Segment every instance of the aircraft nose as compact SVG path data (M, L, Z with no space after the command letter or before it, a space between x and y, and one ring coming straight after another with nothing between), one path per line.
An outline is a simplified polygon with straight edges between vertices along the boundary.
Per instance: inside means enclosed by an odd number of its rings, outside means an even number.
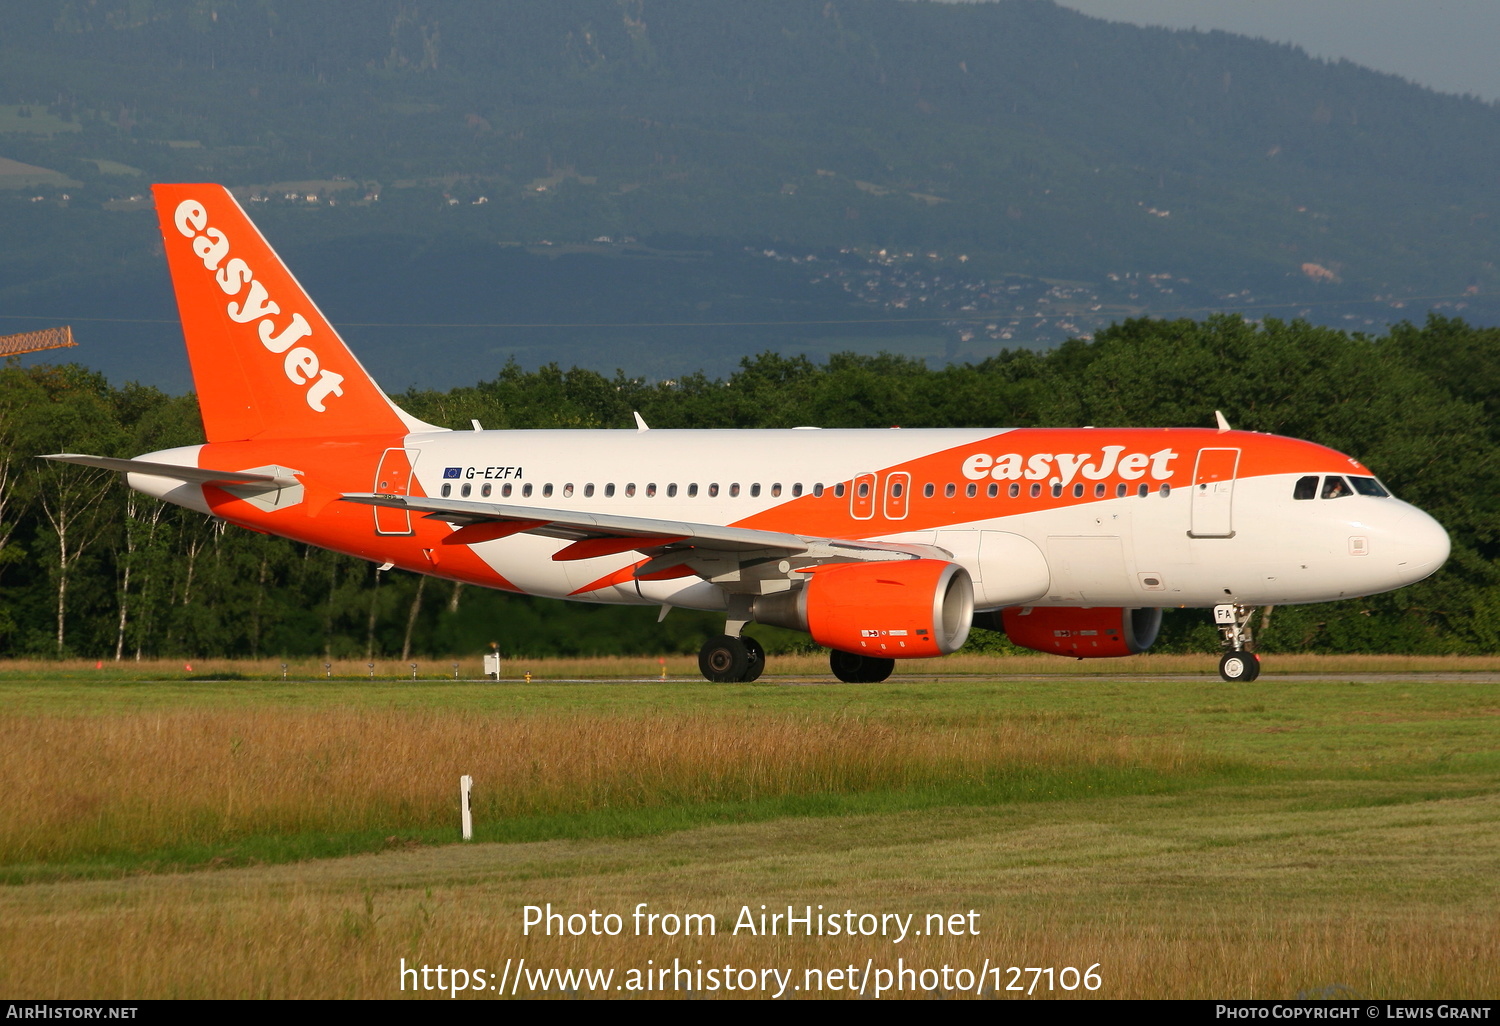
M1429 576L1441 567L1451 552L1451 542L1446 530L1434 519L1423 511L1414 509L1403 516L1397 523L1393 532L1395 545L1396 569L1405 583L1413 583Z

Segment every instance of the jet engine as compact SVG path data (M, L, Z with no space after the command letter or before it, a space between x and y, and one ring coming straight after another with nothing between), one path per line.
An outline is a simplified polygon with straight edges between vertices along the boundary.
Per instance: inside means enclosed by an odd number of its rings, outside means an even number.
M910 560L827 564L812 569L804 586L794 591L757 597L751 609L756 622L806 631L821 645L840 651L886 659L927 657L951 653L965 644L973 617L973 585L967 570L955 563L926 558Z
M1162 622L1162 609L1156 608L1090 607L1009 607L997 613L984 614L975 625L989 629L1002 629L1014 644L1037 651L1079 658L1119 657L1144 652L1155 642Z

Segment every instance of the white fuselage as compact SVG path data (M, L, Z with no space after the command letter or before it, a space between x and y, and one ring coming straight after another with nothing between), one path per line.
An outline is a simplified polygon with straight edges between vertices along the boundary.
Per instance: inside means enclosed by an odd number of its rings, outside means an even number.
M1239 477L1216 487L1194 486L1194 458L1200 443L1250 450L1264 436L1179 430L1134 437L1100 428L1048 433L1073 450L1039 462L1029 452L1017 479L969 453L1004 449L1009 436L1020 449L1025 430L769 430L765 431L492 431L416 433L404 438L417 494L577 513L616 514L664 521L761 527L815 537L844 537L934 546L947 552L972 575L979 609L1019 605L1100 606L1190 606L1319 602L1389 590L1421 579L1440 566L1449 551L1446 532L1421 510L1390 496L1293 499L1295 483L1319 466ZM600 602L663 603L709 609L725 609L725 591L699 579L600 582L643 558L631 552L563 562L552 559L567 542L524 533L470 545L476 557L517 590L536 595ZM201 487L136 474L132 485L210 513ZM406 566L411 554L385 550L373 528L337 549ZM224 459L193 446L149 458L208 467ZM296 507L268 513L263 527L299 537ZM369 467L330 484L339 491L380 491ZM296 446L275 462L297 470Z

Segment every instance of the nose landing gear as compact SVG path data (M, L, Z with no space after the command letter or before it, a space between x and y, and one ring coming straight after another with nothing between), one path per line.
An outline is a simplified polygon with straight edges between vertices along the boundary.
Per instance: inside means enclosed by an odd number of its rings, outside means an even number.
M1220 661L1219 670L1221 678L1227 682L1251 682L1259 675L1260 663L1258 655L1245 651L1232 651L1224 654Z
M1255 609L1250 606L1225 603L1214 607L1215 623L1221 635L1221 642L1226 650L1219 663L1219 674L1224 681L1234 683L1247 683L1256 679L1260 671L1260 661L1258 655L1249 650L1253 647L1253 633L1250 625Z

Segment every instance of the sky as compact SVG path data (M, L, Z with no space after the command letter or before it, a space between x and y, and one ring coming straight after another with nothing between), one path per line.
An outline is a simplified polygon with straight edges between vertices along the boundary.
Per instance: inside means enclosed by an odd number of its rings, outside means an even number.
M1500 0L1056 0L1060 5L1109 20L1178 28L1217 29L1296 44L1315 57L1342 58L1448 93L1469 93L1491 101L1500 100L1500 62L1495 59L1496 44L1500 42Z

